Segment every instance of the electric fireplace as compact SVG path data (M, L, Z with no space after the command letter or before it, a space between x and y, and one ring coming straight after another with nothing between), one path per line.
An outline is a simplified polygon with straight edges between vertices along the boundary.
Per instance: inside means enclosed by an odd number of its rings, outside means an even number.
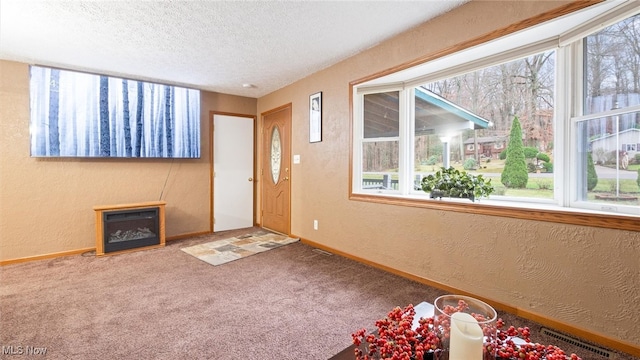
M165 202L149 202L145 203L93 207L96 212L96 255L102 255L125 251L164 246L165 242L164 225L164 210Z

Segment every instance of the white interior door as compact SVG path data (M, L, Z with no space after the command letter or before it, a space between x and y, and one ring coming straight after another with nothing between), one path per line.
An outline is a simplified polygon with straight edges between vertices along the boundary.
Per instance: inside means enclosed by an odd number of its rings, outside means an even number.
M220 231L250 227L254 225L254 118L224 115L214 115L214 144L213 148L214 170L214 200L214 231Z

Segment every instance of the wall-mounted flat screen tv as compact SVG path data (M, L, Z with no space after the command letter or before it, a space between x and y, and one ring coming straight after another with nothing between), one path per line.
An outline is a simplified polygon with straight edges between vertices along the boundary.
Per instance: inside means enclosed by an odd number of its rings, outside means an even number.
M120 158L200 158L200 91L194 89L37 66L30 66L30 107L31 157L97 157Z

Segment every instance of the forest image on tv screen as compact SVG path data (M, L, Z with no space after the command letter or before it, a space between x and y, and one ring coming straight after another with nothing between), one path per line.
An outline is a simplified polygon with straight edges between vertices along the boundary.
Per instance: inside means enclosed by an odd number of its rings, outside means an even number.
M130 158L200 158L200 90L153 83L36 66L30 66L31 157L107 157Z

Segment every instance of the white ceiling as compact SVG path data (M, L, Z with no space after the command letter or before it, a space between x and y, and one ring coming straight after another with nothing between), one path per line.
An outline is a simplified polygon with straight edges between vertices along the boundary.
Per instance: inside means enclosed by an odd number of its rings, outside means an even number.
M469 0L389 1L152 1L129 0L124 1L0 0L0 59L43 65L192 87L199 89L251 97L260 97L369 48L393 36L452 9ZM253 88L244 88L242 84L254 84Z

